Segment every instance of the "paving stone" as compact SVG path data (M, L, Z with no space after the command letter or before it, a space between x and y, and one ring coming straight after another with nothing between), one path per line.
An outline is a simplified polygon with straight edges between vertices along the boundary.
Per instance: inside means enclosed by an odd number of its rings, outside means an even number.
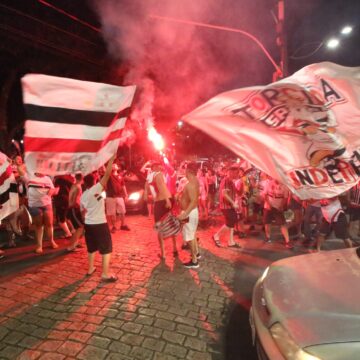
M144 315L150 316L154 316L156 314L157 310L153 309L150 309L141 307L138 309L138 313Z
M46 340L42 342L41 342L37 349L38 350L51 352L55 352L63 343L62 341L54 340Z
M189 360L215 360L215 359L212 354L190 350L188 354L187 355L186 359Z
M4 347L0 352L0 359L7 359L12 360L22 352L23 352L24 348L23 350L22 348L9 345L9 346Z
M171 321L176 317L176 315L168 312L158 311L155 316L157 318L159 318Z
M41 360L63 360L67 357L65 355L54 353L45 353L38 359Z
M175 323L172 322L167 320L161 319L157 319L154 324L154 326L158 327L165 330L169 330L171 331L175 330Z
M69 356L76 357L76 356L80 351L84 349L84 344L72 341L66 341L58 348L57 352L58 352L67 356Z
M152 350L160 352L162 351L165 345L165 342L157 339L150 338L146 338L142 344L142 347Z
M105 326L120 329L124 323L124 321L123 320L113 319L106 319L102 324L105 328Z
M10 331L3 326L0 326L0 340L4 338L9 332Z
M140 334L142 335L149 336L155 338L160 338L163 332L163 330L158 328L156 328L149 326L144 326Z
M135 346L132 350L130 354L134 359L145 360L151 360L153 357L154 352L152 350L146 349L142 347Z
M106 350L96 347L89 345L88 345L77 355L77 359L86 360L101 360L106 358L109 352Z
M181 334L176 332L164 331L162 337L164 339L173 343L181 345L184 341L185 340L185 336Z
M33 350L24 350L17 358L17 360L35 360L39 358L42 354L41 352Z
M111 340L107 338L98 336L93 336L88 340L88 344L90 345L104 349L107 349L109 346L111 342Z
M110 327L105 327L105 329L101 332L101 336L116 340L120 339L124 332L120 330Z
M141 344L144 339L144 337L139 335L131 334L126 334L121 338L121 342L123 342L130 345L134 346L139 345L137 346L141 345Z
M154 360L176 360L179 358L168 354L160 353L155 353L154 358Z
M181 358L183 358L185 357L187 353L187 349L182 346L177 345L173 344L167 344L165 347L164 352L167 354Z
M11 331L13 332L8 333L8 335L4 337L4 338L2 341L7 344L15 345L19 343L25 336L25 334L15 331Z
M127 322L122 326L122 330L125 332L129 332L137 334L139 334L143 326L140 324L133 323L129 322Z
M119 319L127 321L133 321L137 316L137 314L136 313L121 311L123 312L119 312L116 318L117 319Z
M38 329L38 327L32 324L21 324L17 329L17 330L26 334L31 335ZM37 322L36 320L35 325Z
M201 340L199 340L193 337L187 337L184 346L187 347L188 347L194 350L200 351L201 352L205 352L206 350L206 342Z
M132 357L127 356L122 354L110 352L106 358L106 360L133 360Z
M71 331L62 330L64 331L57 330L53 330L49 333L48 337L49 339L60 340L64 340L68 338L71 333Z
M176 322L190 326L194 326L196 324L196 320L186 317L178 316L173 320Z
M124 354L126 355L129 354L132 348L128 345L123 342L119 341L112 341L109 347L109 350L113 352Z
M154 318L148 316L142 315L138 315L136 319L134 320L136 324L137 323L144 325L152 325L154 321Z
M82 343L86 343L91 336L91 334L86 332L82 332L76 331L74 332L72 332L69 337L69 340L74 340Z
M39 339L35 337L29 336L25 336L18 344L18 346L29 349L31 349L35 347L35 345L39 343Z
M32 334L32 335L41 339L46 339L48 337L49 331L45 329L39 328L35 330Z
M195 326L190 326L182 324L178 324L176 328L177 332L187 335L192 336L197 336L199 331L198 328L194 327Z

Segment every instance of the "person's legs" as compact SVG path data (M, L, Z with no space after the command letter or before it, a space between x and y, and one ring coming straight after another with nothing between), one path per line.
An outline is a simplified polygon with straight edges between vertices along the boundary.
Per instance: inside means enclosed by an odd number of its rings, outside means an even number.
M47 206L43 213L44 225L44 231L46 236L48 240L50 240L51 245L54 249L58 248L58 246L54 240L53 237L53 214L51 205L49 206Z
M88 253L88 273L89 275L93 273L95 270L94 262L95 258L95 256L96 252L91 252L93 253Z
M160 248L160 255L161 259L165 260L165 253L164 244L164 240L161 234L159 233L158 232L158 237Z
M58 222L59 227L64 231L66 237L71 237L71 235L72 235L70 230L69 229L67 222L66 221L64 222Z
M174 255L177 255L178 254L177 247L177 238L174 234L174 236L172 236L173 247L173 251Z
M226 225L225 223L213 236L215 240L220 240L221 235L229 229Z
M319 252L321 251L321 247L325 240L325 235L323 234L318 234L316 244L317 251Z
M233 246L235 245L234 238L234 228L232 227L233 228L229 228L229 235L228 246Z
M191 259L194 264L196 264L198 262L197 259L198 250L197 245L197 241L198 240L194 239L190 241L189 242L191 253Z
M101 277L105 279L109 278L110 277L109 272L110 263L111 257L111 253L107 253L109 254L103 254L102 257L102 273Z
M42 214L35 216L32 217L33 221L34 228L35 234L36 246L37 244L35 251L37 253L42 253L43 251L43 233L44 229L43 225Z
M67 250L70 251L74 250L77 246L79 242L79 240L83 232L83 227L78 227L72 235L70 244Z
M285 225L281 225L281 232L285 240L285 244L288 245L290 244L288 229L286 225L284 224Z

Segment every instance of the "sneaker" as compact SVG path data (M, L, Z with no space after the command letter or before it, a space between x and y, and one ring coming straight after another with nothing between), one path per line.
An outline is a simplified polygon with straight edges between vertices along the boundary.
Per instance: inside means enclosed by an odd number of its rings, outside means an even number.
M288 249L293 249L294 247L294 245L293 244L289 242L290 243L285 243L285 247Z
M199 263L197 262L195 263L191 261L187 262L189 263L184 263L184 266L187 268L199 268Z
M122 225L120 228L121 230L130 231L130 228L126 225Z
M267 237L265 237L264 242L267 243L271 243L271 239Z
M202 258L200 257L202 257L200 253L199 252L196 256L198 260Z
M227 246L230 248L239 248L240 250L241 246L237 243L235 243Z

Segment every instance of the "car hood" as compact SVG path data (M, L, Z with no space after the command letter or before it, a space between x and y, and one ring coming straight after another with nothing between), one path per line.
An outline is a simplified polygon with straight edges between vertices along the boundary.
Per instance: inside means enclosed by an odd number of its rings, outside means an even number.
M323 252L293 257L281 260L272 264L263 282L264 296L267 308L270 313L270 326L276 322L281 323L300 347L304 348L314 345L350 342L360 342L360 260L355 248Z

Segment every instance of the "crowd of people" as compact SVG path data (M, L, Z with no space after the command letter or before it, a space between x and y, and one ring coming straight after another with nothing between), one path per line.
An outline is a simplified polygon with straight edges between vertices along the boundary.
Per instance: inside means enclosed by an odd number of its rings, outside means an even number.
M173 238L173 254L177 256L177 235L181 230L183 241L182 249L190 249L190 259L184 265L189 268L198 268L201 256L198 245L197 230L199 223L205 228L213 219L218 219L221 211L224 221L222 226L208 240L213 241L216 246L241 249L240 244L235 240L236 236L245 239L250 236L252 231L262 232L264 241L270 243L274 237L273 228L278 227L283 238L285 248L292 249L295 243L320 250L325 239L333 230L336 237L343 240L346 247L353 247L353 241L360 236L360 182L342 196L329 199L322 199L302 201L290 192L283 184L254 168L237 162L221 163L188 161L177 166L170 163L166 157L161 157L156 160L146 162L139 171L144 177L144 197L149 215L154 217L154 227L158 234L160 253L160 259L166 259L164 240L167 236ZM21 233L17 222L21 221L19 214L30 213L36 243L35 254L43 254L43 237L49 241L52 248L58 247L54 234L54 219L62 232L62 237L71 240L67 249L70 253L82 245L80 240L84 233L89 263L88 276L95 272L94 255L98 250L103 258L102 280L107 281L116 281L116 277L109 273L110 255L112 251L111 234L119 230L130 231L129 227L125 224L126 202L128 195L124 180L125 169L115 156L103 167L97 171L84 177L80 174L57 176L53 179L43 174L36 173L31 176L26 173L21 157L17 156L13 160L13 169L19 185L20 209L9 217L5 223L12 232ZM29 234L28 226L23 225L21 231ZM4 256L4 251L0 249L0 256Z

